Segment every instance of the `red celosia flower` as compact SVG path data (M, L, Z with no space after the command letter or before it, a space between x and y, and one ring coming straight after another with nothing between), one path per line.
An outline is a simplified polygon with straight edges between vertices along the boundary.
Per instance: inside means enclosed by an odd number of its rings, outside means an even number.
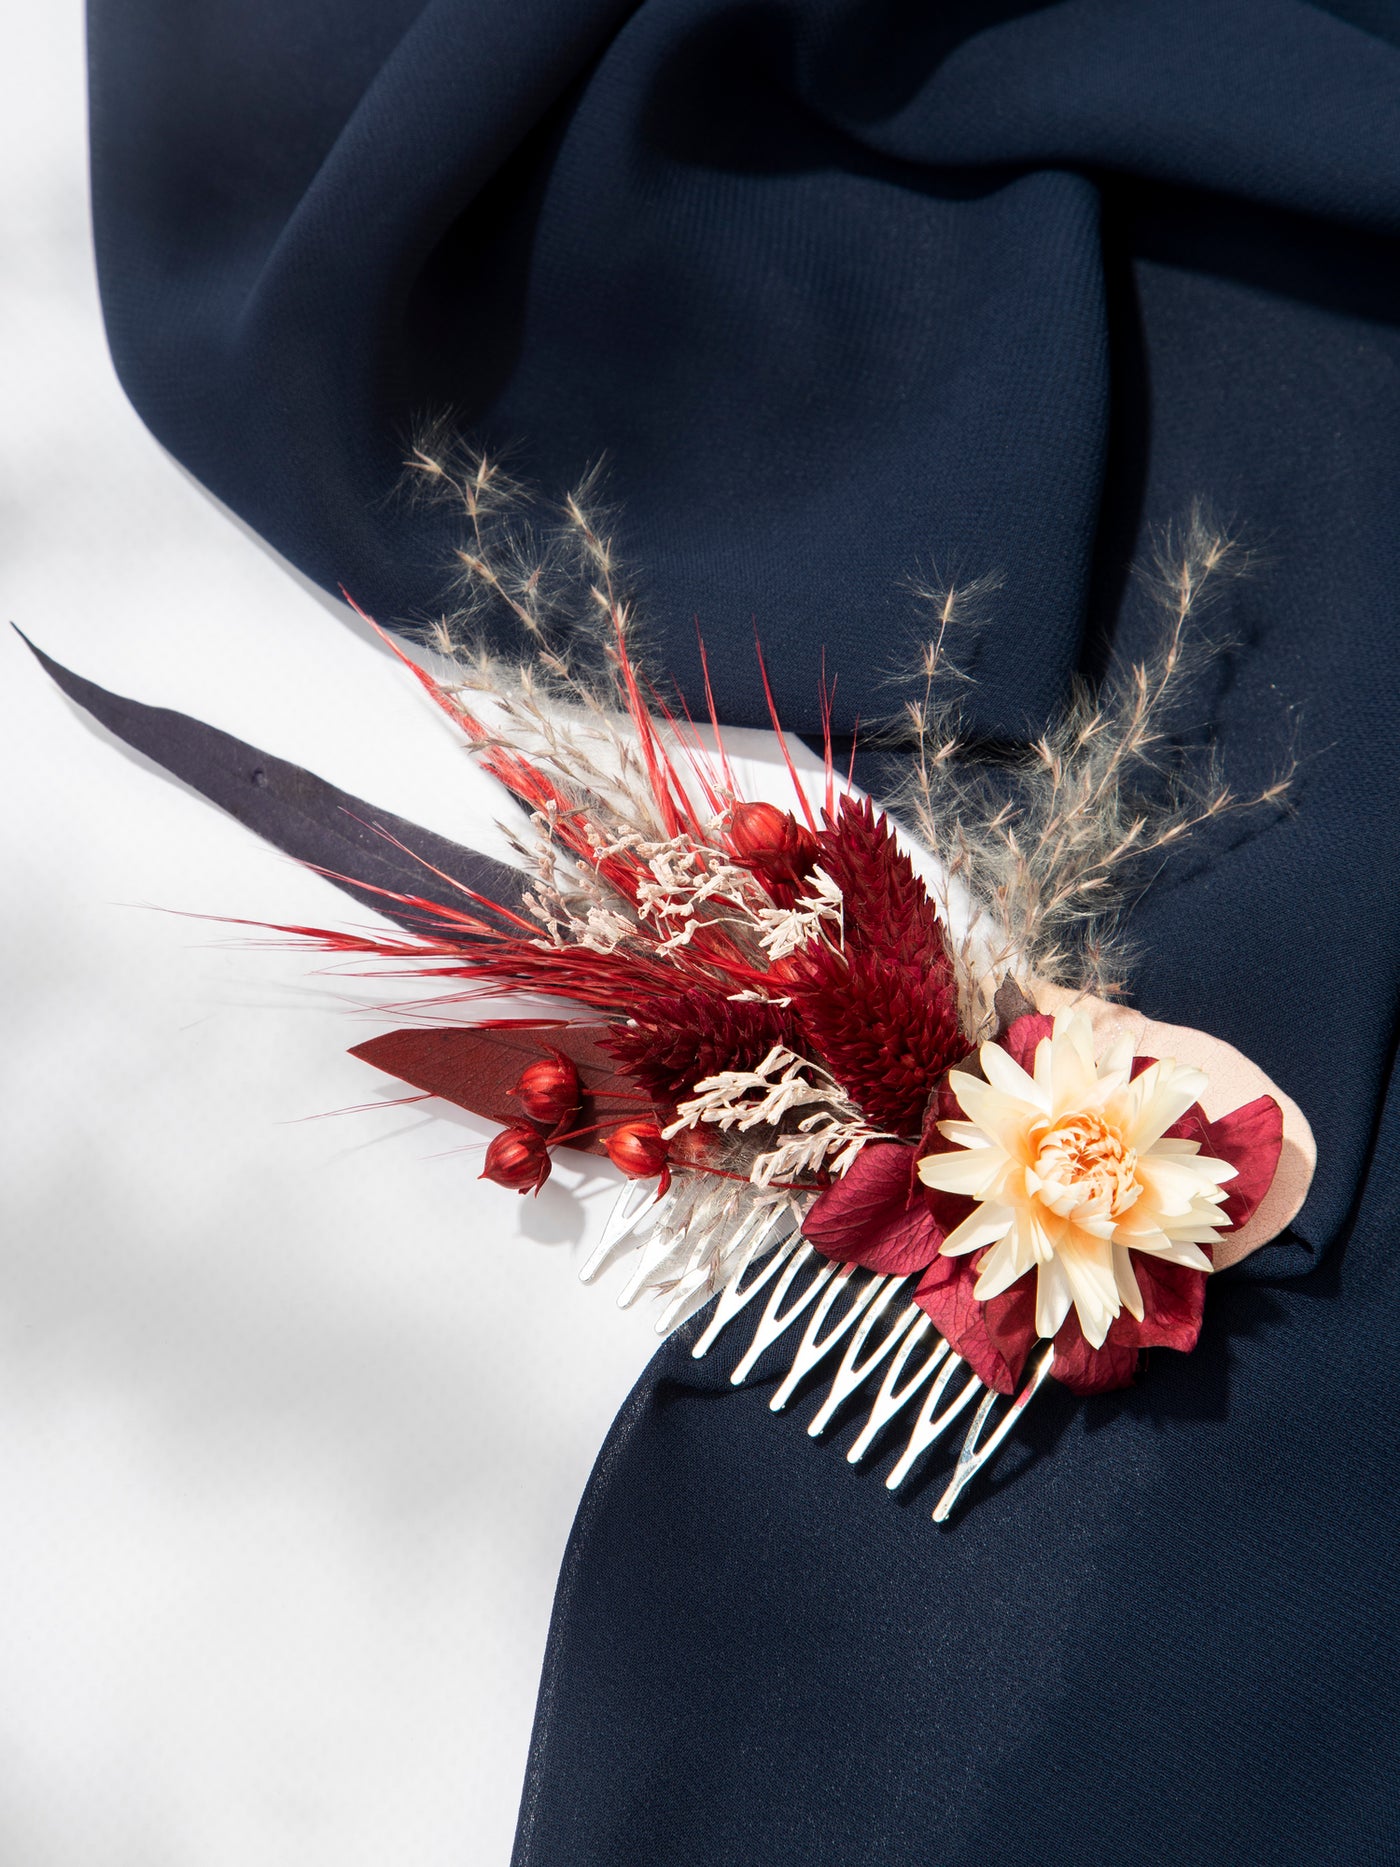
M656 1122L642 1120L622 1124L605 1138L604 1145L611 1160L629 1178L649 1178L661 1175L660 1192L665 1192L670 1182L667 1145Z
M915 970L939 995L950 996L953 990L952 963L934 903L906 855L898 847L889 818L869 801L844 795L820 838L820 864L842 892L844 938L847 949L869 952Z
M1027 1274L984 1302L974 1296L982 1253L942 1256L944 1238L973 1210L973 1201L926 1189L914 1177L917 1159L950 1146L932 1127L920 1146L869 1144L841 1182L817 1199L804 1225L804 1236L827 1255L896 1275L925 1270L914 1297L954 1348L991 1388L1013 1393L1036 1340L1036 1279ZM1115 1318L1100 1348L1089 1347L1072 1306L1056 1334L1052 1373L1079 1394L1129 1385L1142 1349L1161 1346L1190 1351L1201 1329L1206 1272L1136 1251L1132 1257L1145 1313L1138 1320L1126 1308ZM1281 1146L1281 1116L1276 1102L1266 1095L1212 1123L1196 1104L1166 1133L1199 1143L1201 1152L1237 1168L1223 1210L1234 1228L1246 1224L1273 1180ZM1027 1068L1052 1023L1048 1018L1025 1017L1012 1026L1000 1045Z
M514 1123L493 1138L487 1149L483 1171L480 1177L523 1194L528 1191L538 1191L551 1174L551 1161L546 1143L536 1129L523 1123Z
M523 1071L513 1091L530 1119L552 1129L558 1129L573 1118L581 1104L581 1088L578 1070L569 1058L557 1052L532 1064Z
M695 988L642 1003L627 1025L613 1026L601 1040L604 1047L658 1104L673 1105L693 1093L696 1082L726 1070L755 1066L776 1043L801 1052L802 1042L795 1017L788 1008L760 1001L731 999L718 989Z
M803 1054L814 1054L832 1073L872 1124L904 1137L918 1132L930 1091L967 1049L961 1034L952 964L933 901L895 840L888 819L867 801L844 797L820 837L820 863L842 891L842 951L816 940L780 969L810 1042Z
M787 990L809 1036L812 1054L825 1065L871 1124L900 1136L918 1133L929 1094L946 1071L966 1054L952 986L874 952L851 947L843 955L816 941L787 964Z
M796 884L809 875L819 856L818 836L798 822L794 815L767 802L745 802L734 805L726 820L726 837L734 860L753 871L763 883Z

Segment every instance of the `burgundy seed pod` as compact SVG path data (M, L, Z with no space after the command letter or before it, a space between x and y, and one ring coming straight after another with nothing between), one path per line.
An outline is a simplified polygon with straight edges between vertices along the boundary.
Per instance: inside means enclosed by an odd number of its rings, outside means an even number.
M669 1184L668 1149L656 1122L640 1120L622 1124L604 1139L604 1145L610 1159L628 1178L641 1179L663 1175L662 1191Z
M524 1070L513 1091L530 1119L550 1129L557 1129L574 1117L580 1108L581 1090L579 1074L571 1059L555 1053L530 1065Z
M817 837L791 814L765 801L734 805L729 814L726 829L730 849L738 862L755 871L761 878L794 883L807 877L821 852Z
M551 1163L546 1142L536 1130L522 1122L512 1124L494 1137L487 1149L483 1171L480 1177L523 1194L528 1191L538 1191L551 1174Z

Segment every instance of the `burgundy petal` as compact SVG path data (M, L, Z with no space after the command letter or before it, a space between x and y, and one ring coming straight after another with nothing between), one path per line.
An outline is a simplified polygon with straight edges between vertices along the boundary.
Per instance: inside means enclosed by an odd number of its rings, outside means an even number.
M1189 1353L1195 1346L1201 1329L1207 1274L1142 1253L1134 1253L1133 1262L1144 1304L1144 1318L1140 1323L1125 1310L1116 1318L1103 1345L1096 1351L1087 1344L1073 1308L1055 1338L1054 1376L1078 1394L1109 1391L1132 1383L1140 1349L1161 1346Z
M1144 1303L1144 1319L1140 1324L1124 1311L1111 1327L1109 1340L1135 1341L1143 1347L1167 1347L1189 1353L1196 1345L1202 1323L1207 1273L1142 1253L1133 1253L1133 1262Z
M866 1145L844 1177L818 1197L802 1225L804 1236L823 1254L838 1261L856 1263L878 1272L902 1275L922 1268L934 1258L946 1234L914 1173L919 1150L901 1143L875 1142Z
M1035 1055L1039 1042L1053 1034L1053 1018L1043 1014L1027 1014L1015 1020L996 1041L1028 1074L1033 1072Z
M1233 1227L1241 1227L1251 1218L1271 1185L1278 1166L1283 1140L1283 1113L1274 1097L1266 1095L1206 1125L1207 1138L1202 1150L1237 1167L1237 1177L1228 1184L1224 1210Z
M939 1257L934 1260L915 1291L915 1300L956 1351L990 1388L1013 1394L1035 1338L1035 1281L1029 1275L984 1305L972 1295L978 1274L969 1257Z
M1036 1285L1034 1277L1024 1276L1008 1289L983 1305L984 1319L991 1343L1001 1357L1013 1385L1019 1382L1025 1363L1039 1338L1035 1323Z
M1051 1370L1055 1378L1075 1392L1082 1395L1107 1391L1131 1385L1139 1357L1139 1345L1114 1340L1114 1332L1122 1318L1117 1319L1105 1343L1097 1350L1091 1348L1084 1337L1075 1311L1072 1307L1055 1338L1055 1352Z

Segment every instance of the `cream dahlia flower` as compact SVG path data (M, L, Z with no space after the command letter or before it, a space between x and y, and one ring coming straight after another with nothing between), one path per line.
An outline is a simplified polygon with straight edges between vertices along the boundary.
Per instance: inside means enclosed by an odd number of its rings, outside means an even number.
M1126 1036L1095 1062L1092 1025L1082 1010L1057 1013L1052 1034L1038 1043L1032 1076L996 1043L983 1043L979 1056L986 1080L953 1070L947 1080L966 1118L937 1124L956 1149L921 1158L918 1170L925 1185L979 1202L940 1247L945 1256L984 1250L974 1294L980 1301L996 1296L1034 1268L1036 1272L1036 1328L1041 1337L1054 1337L1073 1303L1087 1343L1098 1349L1123 1307L1140 1321L1145 1311L1130 1253L1141 1251L1205 1272L1213 1267L1200 1248L1229 1224L1221 1209L1235 1167L1201 1154L1198 1142L1164 1136L1207 1088L1203 1072L1163 1058L1132 1079L1133 1044Z

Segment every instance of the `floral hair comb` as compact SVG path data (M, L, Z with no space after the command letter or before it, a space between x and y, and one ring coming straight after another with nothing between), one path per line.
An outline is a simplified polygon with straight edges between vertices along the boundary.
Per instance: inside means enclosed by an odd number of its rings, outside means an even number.
M759 1318L730 1379L781 1373L769 1405L780 1412L822 1371L831 1379L806 1430L816 1438L858 1394L869 1410L845 1456L897 1451L885 1483L899 1487L962 1416L972 1419L934 1517L942 1521L1048 1377L1084 1394L1129 1385L1146 1349L1195 1346L1209 1275L1277 1235L1300 1209L1316 1155L1305 1117L1245 1056L1200 1031L1157 1025L1110 1001L1111 929L1126 875L1211 817L1283 796L1287 777L1243 802L1169 750L1165 727L1189 673L1198 613L1227 546L1194 518L1157 570L1166 617L1159 655L1079 693L1038 743L990 762L968 743L947 644L971 593L939 592L918 693L902 717L901 827L835 770L830 693L822 691L823 757L789 746L768 700L792 795L787 806L746 793L742 764L710 706L707 732L662 700L642 669L606 535L581 492L549 535L520 517L522 494L494 465L424 447L414 470L463 514L463 611L427 632L437 674L393 650L524 812L513 868L447 842L195 721L109 695L39 655L60 686L114 732L398 925L400 933L278 928L328 952L447 982L422 1021L355 1045L353 1054L425 1096L439 1096L497 1124L483 1176L525 1194L541 1187L557 1147L605 1154L628 1180L583 1278L631 1259L620 1303L656 1291L663 1334L714 1302L691 1351L702 1357L746 1309ZM507 664L480 647L483 611L511 617L529 653ZM472 1000L518 999L517 1016L471 1018ZM777 1357L806 1319L785 1371Z

